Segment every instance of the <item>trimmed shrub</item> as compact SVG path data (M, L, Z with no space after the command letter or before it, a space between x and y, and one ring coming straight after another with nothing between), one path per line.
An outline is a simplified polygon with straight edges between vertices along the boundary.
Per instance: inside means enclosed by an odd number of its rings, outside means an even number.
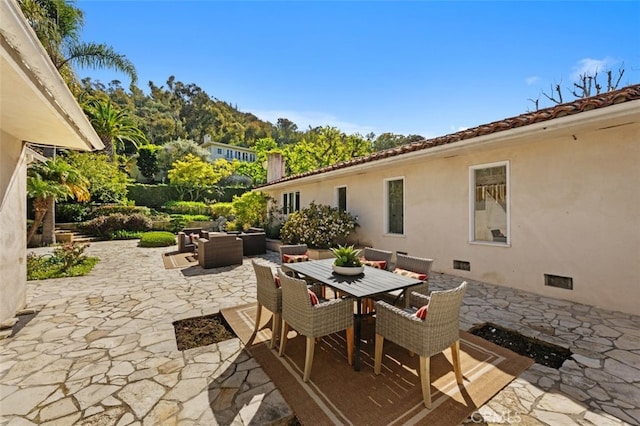
M149 208L144 206L126 205L102 205L95 208L94 209L91 214L91 217L94 218L101 216L107 216L115 214L121 214L128 215L137 214L149 216L151 212Z
M306 244L311 248L327 249L328 248L346 244L346 240L350 232L357 226L357 218L346 212L340 212L337 207L315 204L313 201L308 207L294 213L290 214L287 220L281 228L281 239L284 244Z
M212 218L216 219L221 216L226 218L234 214L234 208L232 203L226 202L218 202L210 206Z
M171 201L165 205L165 209L168 213L173 214L198 215L206 215L207 217L210 213L210 209L208 205L203 202L189 201ZM208 218L204 220L210 220Z
M153 231L149 232L146 232L140 236L140 247L164 247L174 245L176 244L176 240L175 235L169 232L159 231Z
M90 206L86 204L76 203L56 203L56 222L63 223L77 222L81 222L85 220L89 217L90 213Z
M152 227L152 220L147 216L139 214L127 215L116 213L108 216L100 216L82 225L83 231L92 235L109 239L118 231L149 231Z

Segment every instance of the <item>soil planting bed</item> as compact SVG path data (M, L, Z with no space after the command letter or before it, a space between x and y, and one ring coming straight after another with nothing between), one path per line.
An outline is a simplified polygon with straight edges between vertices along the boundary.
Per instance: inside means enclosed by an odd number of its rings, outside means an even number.
M525 336L517 332L500 327L490 323L488 323L471 329L470 333L483 338L493 343L535 360L536 363L557 369L561 367L564 361L570 358L572 354L570 350L536 339Z
M182 351L193 348L208 345L237 337L220 314L208 315L210 316L196 317L173 322L178 350Z

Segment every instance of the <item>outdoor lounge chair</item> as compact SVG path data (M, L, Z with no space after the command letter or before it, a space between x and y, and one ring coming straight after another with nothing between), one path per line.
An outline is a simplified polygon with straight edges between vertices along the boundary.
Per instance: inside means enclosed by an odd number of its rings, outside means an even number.
M383 301L376 302L376 325L374 373L380 375L384 340L387 339L408 350L420 356L420 374L424 404L427 408L431 408L430 376L430 357L448 348L452 351L453 366L457 383L463 383L459 352L459 323L460 307L468 284L464 282L456 288L444 291L433 291L429 297L416 293L411 293L411 298L422 299L422 304L413 299L412 302L422 306L426 309L426 316L422 320L415 314L393 306Z
M186 228L179 232L177 237L178 241L178 251L181 253L185 252L194 251L196 244L192 241L191 236L193 234L200 236L202 229L200 228Z
M243 244L241 239L234 235L228 235L224 233L217 233L212 232L208 233L208 238L200 238L198 241L198 262L201 267L206 269L211 268L242 264L243 260Z
M257 310L254 331L255 335L258 331L262 312L262 308L265 307L272 313L271 326L272 335L269 347L272 348L274 347L281 323L282 301L282 293L279 284L275 280L270 266L262 265L253 260L251 261L255 272L257 284Z
M238 235L242 239L243 243L243 256L252 256L266 253L266 234L263 230L259 230L255 228L249 230Z
M316 304L312 304L310 294L305 281L287 276L281 270L279 274L282 291L282 326L279 356L283 355L285 351L289 326L296 330L299 334L306 337L306 351L303 381L309 381L312 365L316 338L346 330L347 355L349 365L353 364L354 338L353 300L349 298L320 301Z

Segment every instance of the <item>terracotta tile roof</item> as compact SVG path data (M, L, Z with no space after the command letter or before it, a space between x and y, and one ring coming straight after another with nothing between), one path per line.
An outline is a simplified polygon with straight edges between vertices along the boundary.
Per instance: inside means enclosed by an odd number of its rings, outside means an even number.
M609 92L563 104L482 125L443 136L430 139L425 139L396 147L376 152L367 156L359 157L304 173L285 177L260 186L265 187L275 184L333 171L417 151L429 149L434 147L453 143L477 137L496 133L558 118L640 99L640 85L632 85L616 91Z

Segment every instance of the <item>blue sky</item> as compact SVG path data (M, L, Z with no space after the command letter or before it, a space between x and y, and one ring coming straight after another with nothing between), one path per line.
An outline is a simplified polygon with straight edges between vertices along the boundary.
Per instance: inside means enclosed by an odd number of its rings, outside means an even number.
M640 1L613 2L543 1L462 2L310 1L105 1L77 0L76 5L85 12L85 27L81 40L108 43L135 63L139 77L138 86L146 91L149 80L162 86L171 74L180 82L197 84L210 95L274 123L282 116L291 120L302 130L310 126L334 125L347 133L389 132L434 137L524 113L535 107L528 99L540 97L540 107L552 105L539 93L560 82L567 101L573 80L580 72L626 68L621 86L640 83ZM77 74L107 83L116 78L128 86L128 79L123 74L81 69Z

